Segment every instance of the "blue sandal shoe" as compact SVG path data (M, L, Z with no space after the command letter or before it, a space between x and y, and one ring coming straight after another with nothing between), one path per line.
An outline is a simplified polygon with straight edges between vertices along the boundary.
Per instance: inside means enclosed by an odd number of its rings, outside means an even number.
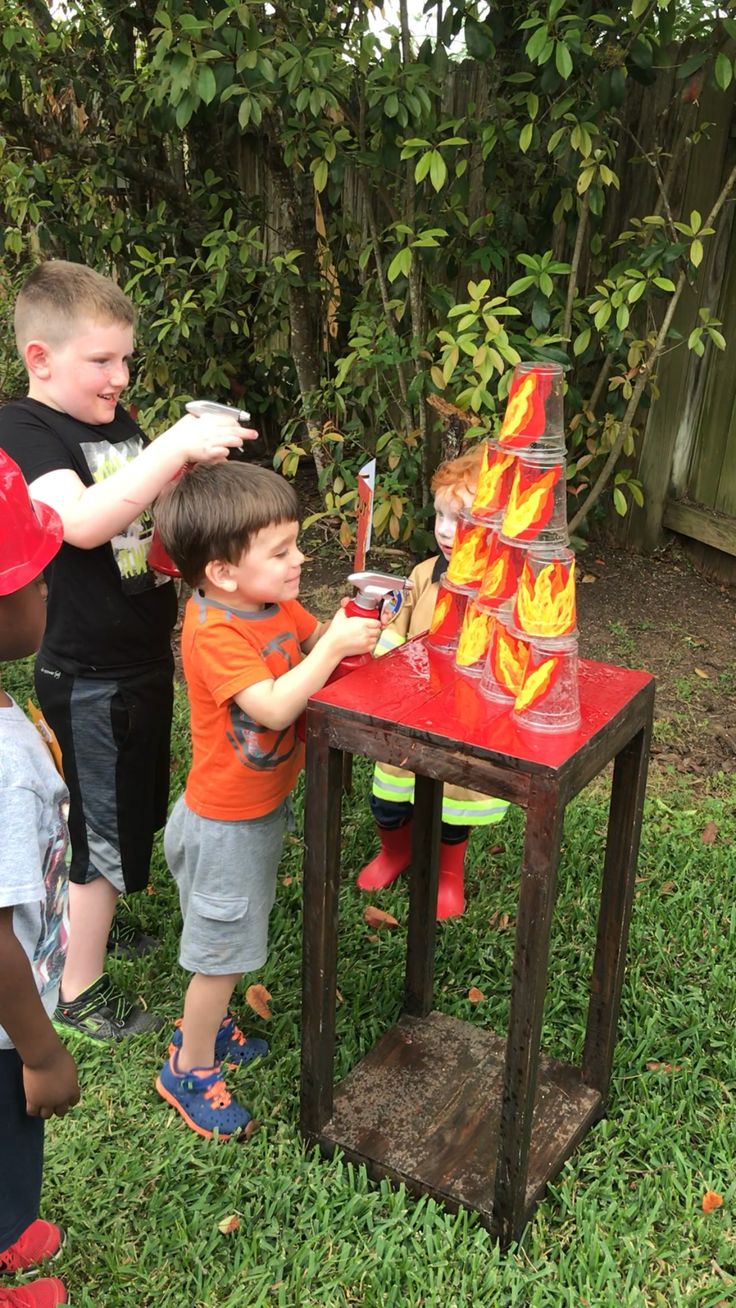
M242 1141L250 1137L256 1128L250 1112L236 1101L227 1089L219 1067L208 1069L194 1069L183 1073L179 1071L175 1053L164 1065L154 1085L160 1096L178 1112L190 1128L204 1138L209 1139L216 1135L223 1142L234 1137Z

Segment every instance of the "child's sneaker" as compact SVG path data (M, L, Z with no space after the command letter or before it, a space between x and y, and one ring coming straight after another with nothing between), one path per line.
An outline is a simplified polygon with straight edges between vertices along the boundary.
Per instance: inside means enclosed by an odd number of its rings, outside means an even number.
M64 1284L57 1278L44 1278L44 1279L19 1287L7 1289L0 1289L0 1308L55 1308L59 1305L66 1304L68 1299Z
M119 1040L154 1030L160 1030L164 1024L164 1019L132 1004L104 973L74 1000L65 1002L60 999L53 1016L53 1025L62 1034L72 1031L83 1037L94 1040Z
M234 1136L243 1139L248 1139L257 1126L248 1110L238 1104L226 1087L219 1067L208 1069L194 1069L183 1073L179 1072L176 1052L164 1065L154 1085L161 1097L177 1110L191 1129L204 1138L211 1138L216 1132L220 1140L225 1141Z
M132 922L121 920L117 915L113 920L108 937L106 948L108 954L123 959L133 959L146 956L156 949L159 942L152 936L136 928Z
M61 1228L42 1219L37 1219L27 1227L13 1244L0 1253L0 1274L12 1274L24 1271L56 1256L60 1249L64 1238Z
M260 1038L246 1036L238 1027L232 1014L228 1014L221 1024L216 1037L214 1053L216 1064L227 1063L230 1067L245 1066L257 1059L267 1056L269 1049L267 1041ZM175 1054L182 1046L181 1018L176 1024L169 1048L169 1054Z

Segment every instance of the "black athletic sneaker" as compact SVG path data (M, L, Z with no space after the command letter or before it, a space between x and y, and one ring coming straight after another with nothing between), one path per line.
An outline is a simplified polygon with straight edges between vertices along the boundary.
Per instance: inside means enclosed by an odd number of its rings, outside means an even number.
M164 1025L164 1019L132 1004L104 973L75 1000L66 1003L60 1000L53 1016L53 1024L61 1034L72 1031L83 1037L93 1040L119 1040L154 1030L160 1030Z
M130 921L122 921L116 916L113 920L106 946L108 954L121 958L131 959L144 956L150 953L160 944L154 937L139 930Z

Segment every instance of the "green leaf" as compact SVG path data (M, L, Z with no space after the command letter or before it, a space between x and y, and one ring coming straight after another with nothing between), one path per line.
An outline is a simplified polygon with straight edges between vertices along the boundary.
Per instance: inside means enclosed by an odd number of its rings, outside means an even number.
M431 183L436 192L439 192L443 187L447 177L447 167L441 153L437 150L433 150L431 157L429 174Z
M326 159L321 159L312 164L314 188L320 194L326 188L328 177L328 165Z
M670 279L658 276L653 278L653 282L658 288L671 293L675 291L676 288L674 283Z
M625 516L627 512L627 505L625 497L622 491L617 486L613 491L613 500L616 511L620 516Z
M584 353L589 344L591 336L591 329L587 328L578 334L573 343L573 353L577 358Z
M415 167L414 177L417 184L423 181L429 172L432 158L432 152L428 151L419 158Z
M725 91L730 84L733 78L733 66L731 61L722 51L716 57L714 69L714 76L716 84L720 90Z
M525 124L520 133L519 140L519 147L522 153L526 153L533 139L534 125L531 121Z
M555 64L558 72L563 79L567 80L570 76L573 70L573 62L567 45L560 41L555 42Z
M391 118L395 118L398 113L399 105L398 96L392 92L386 98L384 105L384 111L387 117Z
M716 328L709 328L708 331L710 338L715 346L722 351L726 349L726 345L727 343L723 335Z
M632 0L631 11L631 15L634 20L638 19L645 13L649 3L649 0Z
M691 262L695 267L699 267L703 258L704 251L702 242L698 239L691 241L689 249L689 257Z
M507 289L506 294L509 296L521 294L535 283L535 278L531 276L524 276L514 281Z
M217 89L215 77L213 70L207 63L199 67L197 78L197 90L201 99L205 104L209 105L215 97Z
M396 255L389 266L387 273L388 280L391 282L395 281L399 276L408 274L411 265L412 257L411 250L404 246Z

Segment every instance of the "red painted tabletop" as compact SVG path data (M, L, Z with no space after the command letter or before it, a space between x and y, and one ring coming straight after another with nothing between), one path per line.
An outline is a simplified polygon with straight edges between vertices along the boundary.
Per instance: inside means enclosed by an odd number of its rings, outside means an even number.
M582 723L578 730L564 733L533 730L517 725L508 708L487 700L478 690L479 680L457 672L452 656L440 654L426 644L426 637L415 638L393 652L371 661L311 696L310 703L332 707L340 717L355 715L374 724L404 729L408 737L434 738L438 743L454 743L487 757L511 758L558 768L612 722L653 679L650 673L584 660L579 662L579 683Z

